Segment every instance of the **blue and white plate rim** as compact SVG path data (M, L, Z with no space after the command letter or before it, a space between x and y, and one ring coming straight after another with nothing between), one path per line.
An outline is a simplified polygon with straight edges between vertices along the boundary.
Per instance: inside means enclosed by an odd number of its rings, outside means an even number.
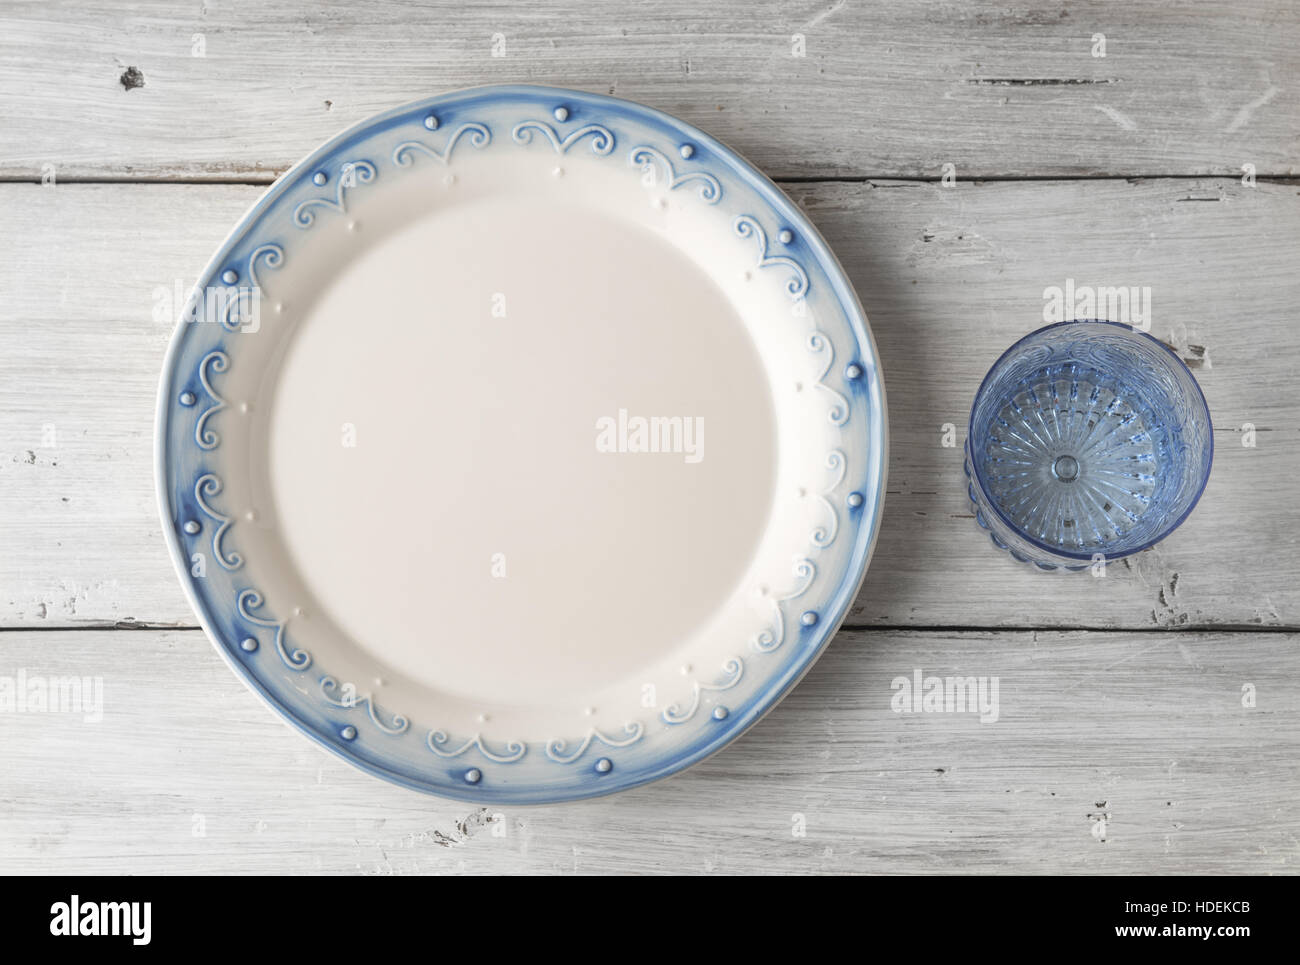
M865 499L852 555L816 626L809 628L803 646L767 682L761 697L720 722L707 738L634 773L615 774L558 792L515 785L470 785L458 779L441 779L432 771L418 773L378 765L357 755L339 733L337 725L324 732L308 723L296 709L277 699L252 668L233 656L239 642L220 633L220 622L196 590L182 540L181 523L172 510L167 474L172 457L164 430L174 400L171 389L187 326L180 320L167 347L158 391L155 420L155 488L168 549L188 599L213 646L240 679L288 724L323 748L372 776L417 791L474 803L546 804L604 796L662 779L682 771L726 747L773 709L811 668L845 620L864 580L876 543L883 514L888 465L887 404L879 354L864 311L838 259L800 208L776 185L745 158L719 140L670 114L622 98L565 88L523 84L500 84L463 88L409 102L363 120L334 136L283 173L237 222L198 277L197 291L214 282L231 253L259 219L276 206L290 189L355 142L378 129L473 101L541 106L552 102L565 103L593 112L658 124L725 164L767 205L767 214L799 231L813 261L821 268L853 332L867 394L872 477L862 488Z

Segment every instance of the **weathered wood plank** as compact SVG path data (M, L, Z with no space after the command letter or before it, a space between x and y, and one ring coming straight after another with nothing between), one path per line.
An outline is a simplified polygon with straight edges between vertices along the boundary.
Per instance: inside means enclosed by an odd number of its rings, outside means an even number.
M1204 181L929 184L902 182L797 185L792 190L839 253L867 308L884 360L892 436L890 491L882 535L866 585L850 618L853 625L1095 627L1299 625L1300 621L1300 446L1299 347L1292 329L1300 288L1290 239L1300 230L1300 195L1294 185ZM151 318L158 289L183 289L258 190L240 185L0 185L6 229L0 267L0 546L0 626L105 625L125 621L191 626L194 620L167 559L152 494L151 440L154 393L172 314ZM1202 503L1185 526L1156 548L1108 571L1107 577L1039 575L995 551L967 516L960 448L971 397L986 368L1012 340L1042 323L1043 289L1069 278L1081 285L1150 285L1154 332L1177 343L1197 371L1218 427L1216 467ZM1243 448L1241 426L1256 426L1256 447ZM944 424L953 424L958 449L943 446Z
M269 179L318 143L370 114L431 93L489 82L536 82L618 94L674 113L725 139L776 176L937 176L951 163L960 176L1231 174L1249 162L1261 174L1295 174L1300 153L1300 7L1275 0L1042 4L936 0L899 4L764 0L747 4L557 2L477 5L448 0L419 4L359 4L341 0L266 4L250 0L208 5L142 0L126 10L110 0L45 0L38 4L9 4L0 16L0 177L34 180L48 163L64 178Z
M0 633L0 674L99 676L103 681L103 720L90 724L77 714L2 713L0 749L0 872L29 873L772 872L1292 873L1300 857L1300 694L1300 636L1280 633L948 633L844 632L793 695L735 745L673 780L606 799L570 805L490 811L397 789L360 774L295 734L238 683L198 631ZM998 677L998 720L982 724L974 713L892 711L893 681L919 669L926 675ZM1248 684L1257 705L1242 706Z
M1300 284L1287 252L1300 220L1300 195L1292 184L1249 189L1234 181L1141 183L987 184L972 188L882 184L865 191L854 185L819 185L793 190L845 263L868 311L883 356L890 405L891 473L880 550L850 621L890 625L1125 626L1295 624L1300 602L1300 482L1300 391L1295 387L1300 355L1293 322ZM1209 485L1191 520L1164 543L1108 570L1106 579L1038 578L997 553L967 516L961 449L943 447L943 424L953 424L961 446L975 389L990 365L1015 339L1044 323L1045 288L1065 286L1071 278L1077 285L1150 287L1153 333L1181 350L1207 395L1216 428L1216 461Z

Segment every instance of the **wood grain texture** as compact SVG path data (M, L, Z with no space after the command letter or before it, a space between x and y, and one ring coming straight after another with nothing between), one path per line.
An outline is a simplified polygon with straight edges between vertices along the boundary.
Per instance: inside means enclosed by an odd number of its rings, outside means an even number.
M417 4L340 1L198 3L144 0L125 7L110 0L43 0L8 4L0 12L0 177L34 180L48 163L64 178L269 180L316 144L375 112L433 93L483 83L533 82L613 93L672 112L729 142L775 176L938 176L948 163L963 177L1073 175L1238 175L1246 162L1262 174L1295 174L1300 153L1300 7L1270 0L1045 4L935 0L894 4L818 0L724 4L677 0L643 3L546 2L478 5L449 0ZM1094 56L1096 34L1105 34L1105 57Z
M838 253L866 305L883 358L891 427L890 496L875 558L850 625L1110 628L1300 626L1300 398L1294 313L1300 297L1293 242L1300 228L1300 195L1294 185L1213 180L929 184L913 182L818 183L789 186ZM7 185L0 185L6 228L0 255L0 523L0 627L194 624L165 550L152 491L152 418L157 379L174 312L160 292L182 291L260 188L231 185ZM1106 578L1035 573L996 551L968 516L960 448L972 395L986 369L1014 339L1043 323L1043 289L1069 278L1081 285L1150 286L1154 333L1174 343L1195 368L1217 425L1215 470L1201 505L1181 530L1152 550L1109 568ZM1245 423L1256 426L1256 447L1242 447ZM943 446L945 423L954 427L956 447Z
M399 873L404 872L769 873L773 872L1293 873L1300 859L1300 763L1300 638L1291 633L951 633L843 632L795 692L735 745L674 779L610 798L569 805L489 810L419 795L365 776L293 733L238 682L198 631L0 633L0 674L102 676L103 719L89 724L76 714L1 713L0 873ZM986 724L970 713L895 713L892 682L920 668L926 675L998 677L1000 719ZM1242 706L1245 685L1254 687L1256 707ZM801 815L806 836L793 834Z
M0 873L859 873L1295 873L1300 856L1300 398L1295 247L1300 221L1300 7L1275 0L1091 3L809 0L741 3L393 2L15 0L0 7L0 181L56 180L55 187L0 182L0 683L20 673L101 677L104 718L0 711ZM207 643L194 624L165 550L152 489L152 415L157 379L179 296L262 186L322 140L382 109L452 88L514 81L613 93L669 111L724 139L786 185L836 250L864 302L883 358L891 428L890 493L877 554L849 624L793 695L733 746L675 779L597 802L492 811L422 796L366 777L292 732L230 673ZM1044 288L1075 284L1151 288L1154 329L1195 368L1217 424L1215 473L1196 513L1172 538L1095 578L1037 574L995 551L970 518L960 463L967 413L978 380L1013 339L1043 323ZM894 713L891 682L915 673L998 678L999 720L962 713ZM933 183L951 164L956 185Z

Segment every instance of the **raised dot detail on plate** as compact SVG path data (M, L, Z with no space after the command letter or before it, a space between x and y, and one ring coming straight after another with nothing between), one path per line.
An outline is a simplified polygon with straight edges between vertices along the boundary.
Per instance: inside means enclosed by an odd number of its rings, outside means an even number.
M318 171L313 176L311 181L318 186L324 186L328 181L328 176L323 172Z
M855 492L851 492L847 498L847 502L850 507L855 508L863 506L864 498L861 493Z
M194 393L186 391L179 396L179 401L181 405L188 407L194 405L197 400Z
M693 157L695 153L695 149L693 145L688 143L685 143L680 146L679 151L680 156L684 159L689 159Z
M454 185L456 182L456 175L452 174L448 174L443 178L443 183L448 186Z
M439 124L438 118L433 114L429 114L424 118L423 123L428 130L435 130L438 128Z
M601 758L595 762L595 769L597 772L602 774L610 772L613 768L613 762L608 758Z
M227 269L222 273L221 278L222 282L227 285L233 285L237 282L239 277L237 272L232 269Z
M562 178L565 173L564 167L557 167L553 169L553 175L557 178Z
M254 653L258 648L258 641L252 637L246 637L241 641L240 646L242 650L248 653Z
M347 725L341 729L340 735L344 740L353 741L357 736L357 731L355 727L351 725Z
M569 117L569 113L568 109L562 106L559 106L554 109L553 114L556 120L562 122L567 121Z
M464 779L467 783L476 784L480 782L482 778L482 772L477 768L471 768L464 773Z
M257 513L253 510L249 509L245 514L245 520L249 522L255 522L257 519Z
M246 401L241 401L238 407L241 414L247 414L250 412L251 408L250 404Z
M712 712L713 719L721 721L727 718L729 714L728 708L724 706L716 706Z
M192 535L194 535L200 532L201 528L200 524L196 520L191 520L184 523L183 528L185 533Z
M863 371L862 367L856 363L850 363L845 370L845 376L850 380L856 380L862 377Z
M818 621L818 615L813 611L806 611L801 615L800 620L801 624L808 627L814 626Z
M355 231L359 224L355 221L349 221L346 228L350 231Z
M778 238L781 243L788 245L795 239L792 231L788 229L783 229L778 233Z

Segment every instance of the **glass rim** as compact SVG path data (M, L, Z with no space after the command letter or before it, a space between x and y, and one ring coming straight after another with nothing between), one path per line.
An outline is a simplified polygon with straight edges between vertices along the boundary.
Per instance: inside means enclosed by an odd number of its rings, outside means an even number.
M988 369L974 396L968 419L966 449L973 479L991 510L1004 525L1037 549L1065 559L1089 563L1098 554L1106 560L1123 558L1147 550L1168 536L1186 520L1198 503L1207 485L1212 471L1214 452L1213 423L1209 407L1198 381L1186 364L1172 348L1146 331L1128 324L1105 319L1083 318L1051 323L1034 330L1021 337L1005 350ZM1206 469L1188 505L1175 521L1160 530L1155 536L1141 545L1113 555L1104 553L1076 553L1042 542L1010 521L997 503L991 498L971 446L975 411L994 372L1027 341L1053 329L1080 324L1109 325L1143 337L1164 351L1187 376L1194 388L1206 417L1208 445Z

